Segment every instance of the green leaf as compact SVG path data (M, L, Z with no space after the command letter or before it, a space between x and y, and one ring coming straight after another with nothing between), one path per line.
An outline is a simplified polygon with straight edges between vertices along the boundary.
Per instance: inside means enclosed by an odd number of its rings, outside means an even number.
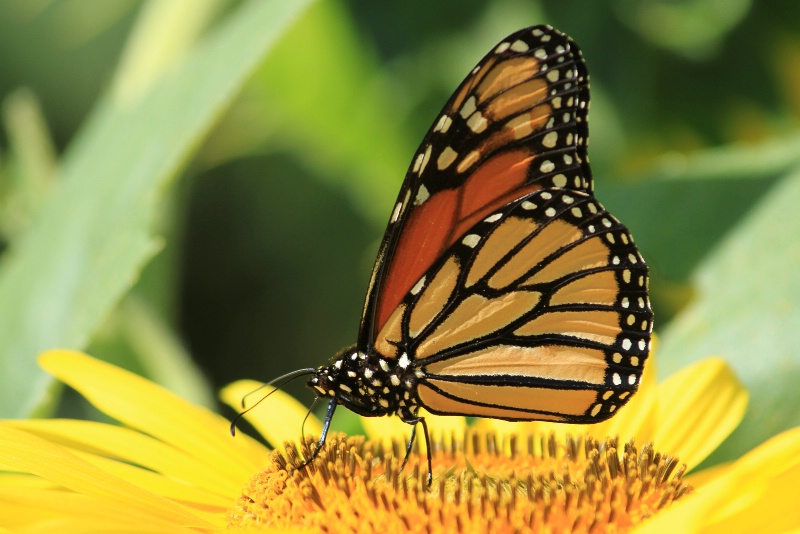
M671 153L658 160L646 174L627 177L611 184L605 177L610 171L601 169L596 172L597 196L605 206L629 228L651 269L651 297L657 310L656 329L662 328L676 309L685 305L691 291L686 281L715 247L780 179L800 165L800 136L795 135L771 139L757 145L745 146L733 144L685 154Z
M774 182L767 179L732 179L728 180L662 180L625 185L597 183L597 196L605 206L629 228L651 269L652 279L682 280L688 277L713 247ZM697 228L703 228L703 232L697 232Z
M388 122L394 114L388 112L402 106L396 91L380 71L374 53L365 47L347 12L336 2L320 2L310 10L307 17L290 31L260 72L258 90L270 97L263 102L270 104L265 111L271 116L283 116L282 128L272 146L280 145L296 154L299 161L319 175L336 181L350 192L355 202L379 227L383 227L400 183L412 157L414 147L403 134L402 125Z
M43 207L28 234L7 254L0 273L0 416L19 417L29 413L40 400L49 381L36 365L35 356L42 350L54 347L83 348L101 321L136 280L141 268L159 249L159 240L149 234L161 195L220 114L284 30L311 0L265 1L243 3L183 60L142 94L129 98L106 99L95 111L64 159L59 187Z
M730 362L752 396L748 411L741 425L712 458L713 463L733 459L782 430L800 424L800 397L797 393L797 385L800 380L800 299L800 241L797 236L800 224L800 167L771 189L753 211L734 228L696 272L697 299L664 331L658 357L660 370L668 375L689 364L707 356L720 355Z

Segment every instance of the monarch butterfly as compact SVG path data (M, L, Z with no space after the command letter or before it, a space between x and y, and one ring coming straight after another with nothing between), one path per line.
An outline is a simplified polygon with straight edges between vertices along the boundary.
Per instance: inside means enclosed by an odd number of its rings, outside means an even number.
M451 97L424 138L405 177L380 246L369 283L356 344L339 352L328 366L298 370L284 377L313 374L308 384L320 397L330 399L319 442L306 463L323 447L335 408L340 404L363 416L396 415L413 426L407 454L420 422L427 442L428 430L419 408L435 414L479 416L515 421L540 420L591 424L611 417L636 391L649 350L653 315L649 304L647 268L627 229L594 199L592 176L587 157L588 72L577 45L567 36L547 25L523 29L505 38L477 64ZM432 479L428 446L428 482Z

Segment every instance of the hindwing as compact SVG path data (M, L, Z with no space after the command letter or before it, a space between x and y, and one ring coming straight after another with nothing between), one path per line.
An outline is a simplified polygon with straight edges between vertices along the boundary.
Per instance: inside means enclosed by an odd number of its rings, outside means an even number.
M421 372L417 387L418 402L433 413L470 415L516 420L552 420L574 422L596 422L611 416L636 390L649 349L652 315L647 294L647 269L626 228L613 217L589 194L557 188L543 188L498 208L467 230L412 286L376 336L375 349L389 359L405 353Z

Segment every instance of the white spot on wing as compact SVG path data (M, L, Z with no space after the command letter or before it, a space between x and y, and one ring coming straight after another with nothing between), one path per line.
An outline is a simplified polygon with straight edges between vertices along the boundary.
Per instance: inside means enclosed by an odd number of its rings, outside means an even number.
M464 103L459 113L462 117L462 118L466 119L476 111L476 101L474 96L470 96Z
M419 153L415 159L414 164L412 168L413 173L418 173L420 169L422 162L424 158L424 153Z
M395 207L392 213L392 215L389 222L393 223L397 221L399 217L402 207L402 202L398 202Z
M428 144L424 153L424 156L421 163L419 170L419 174L421 175L424 171L430 158L432 150L432 145Z
M547 148L553 148L556 146L558 138L558 133L555 131L551 131L546 134L542 140L542 145Z
M480 236L476 234L468 234L462 239L462 243L470 248L474 248L480 241Z
M414 201L414 205L420 205L428 199L430 195L427 189L424 184L421 184L418 190Z
M450 166L453 162L458 157L458 153L448 146L442 150L437 160L437 167L439 170L443 170Z
M411 294L416 295L419 293L424 286L426 281L426 277L422 276L417 283L413 286L411 290L410 289Z
M516 52L524 52L528 50L529 48L526 42L525 42L521 40L516 40L510 47L510 49Z
M469 128L475 133L481 133L487 128L488 122L485 117L484 118L480 111L476 111L470 115L466 123Z
M433 131L436 132L446 133L452 123L452 119L446 114L441 116L434 128Z

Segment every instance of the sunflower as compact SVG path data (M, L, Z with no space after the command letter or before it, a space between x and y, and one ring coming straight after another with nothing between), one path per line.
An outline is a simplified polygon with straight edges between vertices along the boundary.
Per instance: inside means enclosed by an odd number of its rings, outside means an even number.
M142 378L78 352L58 350L43 354L40 365L123 425L73 420L9 420L0 422L0 532L208 532L247 528L259 531L395 532L572 531L661 531L779 532L800 527L794 488L800 472L800 428L782 433L733 463L685 476L735 428L744 412L748 396L721 359L704 360L659 384L646 372L639 393L620 414L607 423L586 427L480 421L468 427L462 419L431 417L434 482L430 489L423 483L426 467L424 451L414 450L405 469L400 471L408 428L384 418L363 420L370 439L333 434L313 465L297 468L314 439L294 443L306 409L280 391L269 397L269 407L248 413L252 423L271 443L286 444L280 453L241 433L231 439L225 418L190 404ZM235 404L254 384L241 380L222 391L226 402ZM320 422L312 418L305 423L308 433L318 433Z

